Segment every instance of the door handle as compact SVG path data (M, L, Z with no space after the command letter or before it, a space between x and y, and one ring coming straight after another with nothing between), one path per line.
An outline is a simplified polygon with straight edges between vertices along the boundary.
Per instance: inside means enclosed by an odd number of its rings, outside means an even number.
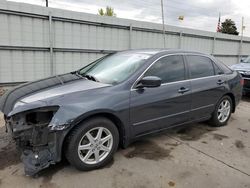
M182 87L178 90L179 91L177 92L182 94L189 91L191 89L188 88Z
M217 83L219 85L221 85L225 83L226 82L222 80L218 80Z

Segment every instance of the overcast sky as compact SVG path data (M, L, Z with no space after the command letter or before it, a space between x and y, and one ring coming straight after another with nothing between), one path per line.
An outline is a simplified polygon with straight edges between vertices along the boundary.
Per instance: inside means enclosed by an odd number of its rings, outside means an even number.
M239 33L241 29L241 19L244 15L245 25L244 36L250 36L250 0L163 0L164 6L165 24L186 27L210 31L216 31L218 21L219 11L221 14L221 21L223 21L227 18L230 18L235 21ZM66 9L70 10L97 14L98 9L110 6L114 8L117 17L161 23L161 6L160 0L49 0L49 5L50 7ZM13 1L29 3L44 6L45 4L45 0L9 0ZM179 21L178 16L184 16L184 21Z

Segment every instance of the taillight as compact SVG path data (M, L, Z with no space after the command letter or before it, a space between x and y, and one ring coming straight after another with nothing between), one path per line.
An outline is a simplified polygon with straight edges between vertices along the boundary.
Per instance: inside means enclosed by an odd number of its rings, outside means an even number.
M244 86L244 79L241 79L240 82L241 85Z

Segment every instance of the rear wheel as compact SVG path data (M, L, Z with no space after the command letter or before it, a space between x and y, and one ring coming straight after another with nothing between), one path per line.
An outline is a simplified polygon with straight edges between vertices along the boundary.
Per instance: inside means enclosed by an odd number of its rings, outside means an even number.
M90 170L99 168L104 166L112 160L113 155L117 149L119 141L119 134L117 129L113 122L105 118L97 118L91 119L82 123L72 130L66 141L66 150L65 154L68 161L79 170Z
M218 103L216 106L216 108L212 115L212 118L210 120L210 124L217 127L226 125L231 115L232 109L232 101L230 97L228 96L224 96Z

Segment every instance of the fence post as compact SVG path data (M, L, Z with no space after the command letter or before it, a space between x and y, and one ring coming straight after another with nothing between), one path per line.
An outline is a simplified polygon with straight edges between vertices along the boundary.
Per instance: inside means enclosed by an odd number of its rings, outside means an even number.
M54 68L53 55L53 35L52 22L53 18L51 14L51 12L49 12L49 41L50 57L50 75L53 76L55 72Z
M243 40L243 36L241 36L239 48L238 57L238 62L236 63L240 62L240 61L242 57L242 52Z
M132 33L133 29L132 24L130 24L129 29L129 49L132 49Z
M179 49L183 48L182 47L182 39L183 31L180 31L179 36Z
M211 55L214 55L215 54L215 50L216 38L216 34L215 32L213 39L212 50Z

